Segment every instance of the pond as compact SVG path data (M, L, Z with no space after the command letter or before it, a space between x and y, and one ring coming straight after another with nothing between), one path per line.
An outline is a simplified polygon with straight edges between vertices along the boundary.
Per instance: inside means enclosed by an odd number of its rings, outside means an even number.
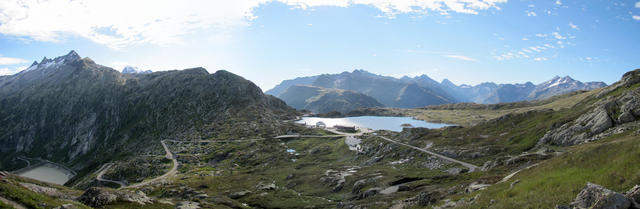
M58 166L54 164L48 163L44 163L44 164L31 168L25 170L17 173L17 175L34 179L45 182L63 185L65 183L74 176L74 174L65 169Z
M403 126L408 124L412 127L419 127L430 128L434 129L441 128L446 126L450 126L450 124L434 123L426 122L421 120L417 120L410 117L394 117L372 116L359 116L357 117L333 118L307 117L301 117L303 118L296 123L311 125L316 125L316 123L321 121L326 124L327 127L332 127L336 125L349 126L363 127L370 128L374 130L379 130L402 131Z

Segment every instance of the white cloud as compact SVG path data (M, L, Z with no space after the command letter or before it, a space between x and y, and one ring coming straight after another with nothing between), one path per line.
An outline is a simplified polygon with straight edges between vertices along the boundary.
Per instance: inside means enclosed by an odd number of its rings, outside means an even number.
M636 15L635 15L631 17L634 18L632 19L639 21L640 21L640 16Z
M552 34L556 39L560 40L567 39L565 38L567 37L563 36L557 32L552 32Z
M556 0L555 4L558 5L562 5L562 2L560 0Z
M544 61L549 60L547 58L543 57L538 57L533 59L535 60L533 61Z
M12 68L14 69L4 68L0 68L0 76L7 75L12 75L17 73L27 68L27 66L20 66L22 67Z
M24 59L8 57L0 57L0 65L14 65L18 64L27 63L28 61Z
M526 11L527 16L537 16L535 12L531 11Z
M571 22L570 21L569 25L572 29L579 30L581 29L576 25Z
M640 8L640 1L638 2L636 2L635 5L636 8Z
M478 60L473 58L461 55L447 55L446 57L460 60L467 61L477 62Z
M455 13L476 14L481 10L500 9L499 5L508 0L232 0L228 1L218 0L192 0L188 2L168 0L72 0L5 0L0 3L0 34L30 38L34 40L52 42L63 40L69 36L79 36L114 48L118 48L140 43L158 44L179 43L183 35L192 34L204 30L224 31L229 28L248 25L250 21L258 17L254 15L254 10L262 5L277 1L298 9L307 9L318 6L326 6L347 7L353 5L366 5L371 6L379 10L388 17L392 17L398 14L423 14L429 12L444 14Z

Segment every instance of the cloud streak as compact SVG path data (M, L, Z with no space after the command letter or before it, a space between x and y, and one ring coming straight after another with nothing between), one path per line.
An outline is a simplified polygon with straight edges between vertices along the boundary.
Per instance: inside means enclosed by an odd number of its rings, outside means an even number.
M478 60L473 58L461 55L447 55L446 57L450 58L455 59L466 61L477 62Z
M18 64L27 63L28 61L24 59L8 57L0 57L0 65L14 65Z
M111 0L107 1L97 0L8 0L0 3L0 33L13 36L24 37L39 41L52 42L60 41L70 36L78 36L114 48L120 48L134 44L145 43L161 45L181 42L183 36L204 30L223 31L230 28L249 25L256 17L253 10L263 5L274 2L279 2L298 9L308 9L314 7L323 6L348 7L354 5L363 5L370 6L379 10L387 17L392 17L399 14L422 14L430 12L441 14L459 13L470 14L478 14L480 10L500 9L499 5L508 0L322 0L241 0L225 1L191 0L187 3L178 1L166 0Z

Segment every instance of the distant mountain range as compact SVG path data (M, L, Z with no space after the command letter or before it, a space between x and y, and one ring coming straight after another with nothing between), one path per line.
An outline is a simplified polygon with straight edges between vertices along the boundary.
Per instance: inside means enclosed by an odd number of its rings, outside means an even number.
M410 108L438 104L454 103L458 101L440 88L438 83L427 77L406 78L400 79L386 76L376 75L363 70L355 70L352 72L345 72L338 74L324 74L316 76L298 78L284 81L273 89L266 92L267 93L281 98L282 93L288 88L295 85L308 85L325 88L348 90L362 93L374 98L382 104L389 107L401 107ZM287 103L292 102L284 99Z
M318 113L323 113L335 111L346 113L359 108L376 107L383 107L384 105L378 102L376 99L361 93L355 91L325 88L306 85L295 85L288 88L279 95L284 100L288 101L288 105L289 105L297 109L303 109Z
M469 85L456 85L447 79L438 82L425 75L413 77L404 76L400 78L378 75L362 70L356 70L337 74L325 74L285 80L275 87L265 92L278 97L291 105L291 97L282 97L283 93L290 87L298 85L316 86L317 87L355 91L372 97L387 107L411 108L442 104L464 102L472 102L482 104L490 104L542 99L579 90L590 90L607 86L602 82L589 82L585 83L575 80L568 76L562 77L557 76L550 80L537 85L530 82L522 84L498 84L491 82L484 83L473 86ZM310 98L314 95L298 95L299 98ZM292 105L297 108L301 106Z

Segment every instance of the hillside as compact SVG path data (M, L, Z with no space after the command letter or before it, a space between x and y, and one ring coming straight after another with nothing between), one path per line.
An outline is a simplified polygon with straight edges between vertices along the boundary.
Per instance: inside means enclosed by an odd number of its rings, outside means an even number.
M345 113L359 108L380 107L384 106L375 99L364 94L353 91L334 89L330 89L311 86L295 85L282 92L279 97L289 105L297 109L311 111L315 113L325 113L335 111Z
M283 132L280 127L281 120L295 117L296 112L276 97L264 95L258 87L249 81L226 71L221 71L211 74L202 68L140 74L123 74L113 69L96 64L90 58L81 58L73 51L68 54L54 59L44 59L18 74L0 77L0 144L0 167L9 170L23 165L14 158L18 156L38 157L67 165L78 171L91 168L97 163L125 156L131 153L151 152L160 146L160 139L194 139L226 137L255 137L275 135Z

